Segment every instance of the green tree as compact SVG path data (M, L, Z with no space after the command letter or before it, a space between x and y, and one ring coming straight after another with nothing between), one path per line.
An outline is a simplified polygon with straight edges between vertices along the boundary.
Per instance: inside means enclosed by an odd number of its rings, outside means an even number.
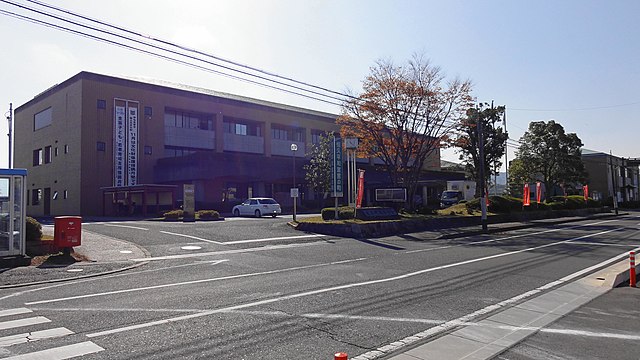
M363 82L363 92L344 102L342 108L342 114L338 119L343 137L348 136L360 138L358 157L377 158L382 160L394 186L405 186L408 191L408 199L413 199L418 181L428 159L437 153L455 124L465 113L470 104L471 82L455 79L447 82L441 70L417 54L405 65L396 65L390 61L380 60L370 70L370 74ZM409 200L407 207L413 207L413 202Z
M481 185L481 181L479 171L480 158L479 157L479 143L477 127L478 119L480 121L484 142L484 177L485 185L489 183L492 175L502 166L502 158L505 152L505 147L508 136L501 126L497 125L502 121L505 109L504 105L499 107L479 108L472 108L468 109L466 118L462 119L457 127L459 135L453 139L453 146L457 147L460 154L458 159L462 160L466 170L476 182L476 197L480 197Z
M319 142L316 144L312 144L309 153L306 155L310 157L309 164L304 165L305 177L308 185L311 186L318 200L319 207L322 207L322 201L326 193L330 191L331 161L330 157L332 134L325 133L319 136Z
M530 123L528 131L520 138L521 145L516 152L516 158L520 163L521 171L515 174L520 181L530 181L539 180L544 182L548 197L552 194L555 186L566 184L583 183L586 179L586 172L581 157L581 148L584 144L575 133L565 133L564 128L560 124L552 120L546 122L542 121ZM514 170L512 166L510 170L513 174ZM518 180L512 176L513 180ZM512 185L517 186L517 182Z

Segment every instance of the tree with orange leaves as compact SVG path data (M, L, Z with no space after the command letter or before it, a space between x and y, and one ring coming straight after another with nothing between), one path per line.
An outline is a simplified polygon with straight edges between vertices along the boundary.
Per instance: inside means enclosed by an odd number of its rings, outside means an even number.
M341 137L356 137L360 139L358 157L377 158L382 160L394 186L407 187L408 199L412 199L426 161L435 152L447 141L452 131L471 105L471 82L458 79L447 81L441 69L419 55L415 55L404 65L395 65L391 60L379 60L370 70L370 74L363 82L363 92L357 96L353 96L342 104L342 113L337 121L341 126ZM409 200L408 207L413 209L413 203Z

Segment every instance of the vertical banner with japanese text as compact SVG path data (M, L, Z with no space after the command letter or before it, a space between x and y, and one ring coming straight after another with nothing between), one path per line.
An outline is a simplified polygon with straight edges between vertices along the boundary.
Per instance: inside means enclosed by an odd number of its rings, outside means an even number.
M127 186L137 185L138 138L138 102L127 102L127 115L128 113L127 123Z
M343 160L342 139L339 137L333 137L333 142L331 148L331 184L330 189L332 197L344 197L343 188Z
M125 161L126 133L125 125L126 107L124 106L115 106L114 129L114 143L113 147L114 151L114 186L124 186L125 170Z
M359 170L358 179L358 188L357 193L356 208L361 208L364 192L364 178L365 170L361 169Z
M530 206L530 191L529 184L527 183L524 184L523 199L523 206Z

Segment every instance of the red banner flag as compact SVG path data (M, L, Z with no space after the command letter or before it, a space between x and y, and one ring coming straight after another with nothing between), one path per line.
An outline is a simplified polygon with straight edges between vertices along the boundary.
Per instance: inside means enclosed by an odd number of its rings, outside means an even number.
M589 190L588 189L588 185L584 185L583 187L584 199L586 202L588 199L588 194Z
M523 206L530 206L530 193L529 184L527 183L524 184L523 201Z
M536 185L536 199L537 203L540 203L541 201L541 182L537 182Z
M361 208L362 201L364 192L364 176L365 170L360 169L362 170L359 170L358 181L358 190L356 204L356 208Z

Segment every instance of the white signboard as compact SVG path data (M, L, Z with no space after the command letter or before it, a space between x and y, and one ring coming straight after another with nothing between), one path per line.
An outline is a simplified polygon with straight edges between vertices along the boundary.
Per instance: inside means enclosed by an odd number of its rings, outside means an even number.
M138 184L137 183L138 138L138 108L136 103L135 107L131 106L128 107L128 123L127 130L128 135L127 150L127 158L128 166L127 164L128 180L127 185L130 186Z
M125 168L125 124L126 108L123 106L115 106L114 131L114 186L124 186Z
M292 198L296 198L299 197L299 189L297 188L291 188L290 190L290 194Z

